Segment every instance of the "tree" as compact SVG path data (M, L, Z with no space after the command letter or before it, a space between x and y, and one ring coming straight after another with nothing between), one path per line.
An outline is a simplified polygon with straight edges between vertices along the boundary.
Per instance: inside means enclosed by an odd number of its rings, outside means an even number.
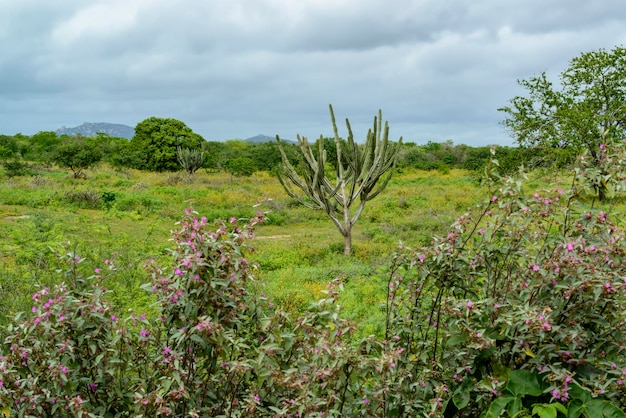
M15 157L18 151L17 141L13 137L5 135L0 135L0 160L4 160Z
M238 177L248 177L252 175L256 170L256 166L253 160L247 157L240 157L228 160L224 163L224 165L227 171L232 175Z
M520 146L542 149L564 149L573 151L578 155L586 153L591 166L599 167L605 145L622 141L626 138L626 48L616 47L612 51L600 50L584 53L572 60L569 67L560 74L560 88L555 88L544 72L539 76L517 82L528 91L528 96L517 96L510 101L510 105L499 109L507 114L507 118L502 122L511 132ZM594 186L599 199L603 200L605 196L605 185L599 183Z
M170 118L151 117L137 124L135 128L135 134L131 140L131 152L141 157L133 161L135 168L153 171L177 171L180 167L177 156L177 148L184 148L195 150L200 150L204 141L200 135L195 133L181 121Z
M97 148L92 145L88 144L82 139L75 139L58 146L53 155L53 161L58 165L62 167L68 168L72 171L74 178L84 177L84 170L90 168L101 160L102 154Z
M24 159L32 161L49 161L55 150L62 142L62 140L54 131L41 131L31 136L27 144L24 148L24 151L22 152Z
M367 135L365 145L361 146L355 143L349 121L346 119L348 138L346 144L339 136L332 106L329 106L334 133L334 140L336 152L336 159L332 164L327 161L327 153L324 148L325 141L322 135L316 142L316 152L305 137L297 136L299 147L298 157L300 162L297 168L289 161L278 136L276 138L279 144L282 157L282 169L278 177L287 194L305 206L314 209L320 209L325 211L344 238L344 255L352 254L352 228L361 214L367 201L371 200L384 190L393 174L402 138L395 145L388 141L389 126L387 121L382 131L382 112L380 111ZM336 168L334 179L330 178L326 170L328 163ZM358 203L353 211L353 204ZM299 195L297 188L303 193Z

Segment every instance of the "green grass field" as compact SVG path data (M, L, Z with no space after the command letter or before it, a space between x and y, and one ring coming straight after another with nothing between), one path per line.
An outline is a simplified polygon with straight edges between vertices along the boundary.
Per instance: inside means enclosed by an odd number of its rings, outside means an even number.
M107 284L113 291L113 301L120 310L150 311L151 298L138 287L148 280L143 269L144 262L151 257L168 263L169 235L185 209L191 205L200 215L209 218L250 217L260 210L267 213L268 222L260 227L252 244L256 251L248 257L261 266L256 274L258 284L278 304L290 312L297 313L321 296L329 280L340 276L346 285L342 300L346 315L359 323L363 334L377 333L382 325L380 303L384 299L385 281L393 254L400 242L411 248L429 243L433 235L441 233L459 216L489 196L475 176L467 172L454 170L447 174L419 171L397 172L385 192L368 204L354 230L354 256L343 256L343 239L323 213L298 206L285 194L276 178L261 171L249 178L234 178L227 174L200 172L191 177L176 173L151 173L132 170L117 172L104 165L89 172L86 181L69 178L66 172L55 168L40 168L40 175L4 179L0 185L0 314L3 323L17 311L30 309L29 296L42 285L47 286L63 281L54 251L74 251L86 259L82 265L86 272L101 267L105 259L114 260L118 272Z

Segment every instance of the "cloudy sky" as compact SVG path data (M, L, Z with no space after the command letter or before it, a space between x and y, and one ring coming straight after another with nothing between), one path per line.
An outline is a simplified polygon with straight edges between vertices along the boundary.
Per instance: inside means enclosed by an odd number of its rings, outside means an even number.
M313 138L332 135L327 104L332 103L339 121L348 117L358 138L365 135L379 107L390 124L392 137L420 143L448 140L471 145L512 144L511 137L498 122L504 117L497 109L522 92L515 81L545 72L556 76L581 52L626 45L626 0L114 0L0 0L0 134L33 133L97 121L133 125L150 116L178 118L208 140L245 138L260 134L293 139L297 133Z

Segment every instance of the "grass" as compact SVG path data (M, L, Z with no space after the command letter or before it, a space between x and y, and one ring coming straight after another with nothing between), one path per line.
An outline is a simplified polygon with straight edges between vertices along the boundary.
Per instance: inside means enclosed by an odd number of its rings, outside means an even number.
M418 171L397 172L385 192L368 204L354 229L354 257L343 257L343 238L323 213L298 206L285 194L276 178L262 171L249 178L235 178L223 173L198 172L192 177L178 173L152 173L130 170L119 172L103 165L89 172L86 181L69 178L62 170L47 168L35 177L28 176L4 180L0 185L0 289L3 302L0 306L0 317L10 317L18 310L29 309L29 296L41 285L49 285L59 282L58 265L52 249L69 242L69 247L88 259L82 264L87 273L102 265L104 259L114 259L118 268L116 274L107 285L114 290L113 301L120 310L149 310L150 297L137 288L148 280L143 270L143 262L152 257L168 263L169 233L190 203L199 214L208 218L251 217L259 210L268 212L269 221L257 230L258 239L253 242L256 251L248 257L260 265L257 275L258 283L274 301L288 311L296 314L322 295L328 281L340 276L346 285L341 301L347 316L358 321L364 334L380 332L382 312L378 306L384 299L386 277L393 253L400 242L413 248L429 243L433 235L442 233L458 216L487 197L474 177L465 171L453 170L446 174Z

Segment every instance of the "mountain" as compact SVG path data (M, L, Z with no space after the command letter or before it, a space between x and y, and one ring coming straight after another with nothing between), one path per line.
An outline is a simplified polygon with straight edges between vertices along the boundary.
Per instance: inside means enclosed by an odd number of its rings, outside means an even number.
M276 137L272 137L261 134L260 134L253 137L245 139L245 141L250 142L256 143L267 142L274 142Z
M270 142L275 143L276 139L276 138L261 134L245 139L246 142L259 143ZM282 138L281 137L281 142L286 143L293 144L297 143L295 141Z
M125 138L130 139L134 136L134 128L123 124L101 123L88 123L86 122L79 126L71 128L67 128L64 126L56 130L57 135L68 135L73 136L79 134L86 137L89 136L95 136L99 133L105 133L113 137Z

